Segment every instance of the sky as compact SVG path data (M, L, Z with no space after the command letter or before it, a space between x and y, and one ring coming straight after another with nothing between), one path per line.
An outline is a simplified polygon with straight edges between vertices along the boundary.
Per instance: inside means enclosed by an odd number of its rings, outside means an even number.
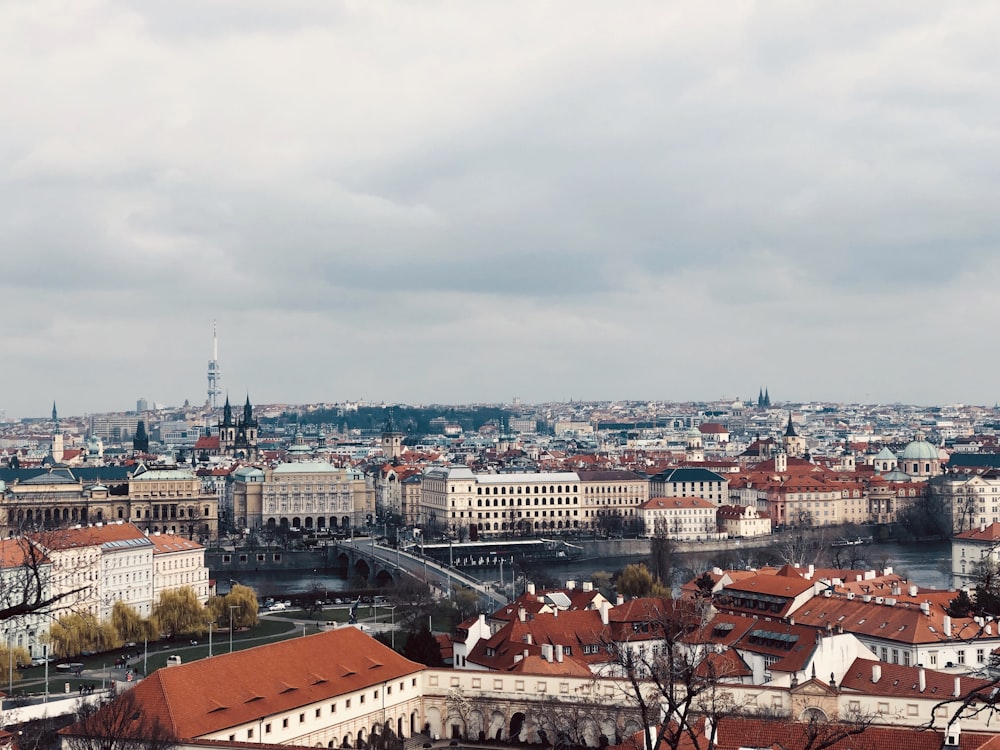
M0 409L15 417L86 413L133 409L139 397L169 405L205 403L215 320L223 388L235 401L452 403L569 400L754 398L764 385L774 401L997 403L996 324L1000 239L1000 5L988 2L594 2L590 0L477 2L242 0L35 0L0 3L0 307L4 312Z

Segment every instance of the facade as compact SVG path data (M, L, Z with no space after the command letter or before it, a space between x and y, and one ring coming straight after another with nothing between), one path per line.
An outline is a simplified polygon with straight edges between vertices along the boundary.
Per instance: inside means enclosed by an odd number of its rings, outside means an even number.
M202 491L200 481L191 472L171 466L149 468L141 463L129 478L112 492L109 487L99 483L87 484L69 469L53 469L8 485L0 500L0 528L6 537L27 532L130 520L150 530L181 534L198 539L216 538L218 531L218 498Z
M433 468L424 473L422 483L422 523L444 523L451 533L457 533L460 527L475 527L478 533L488 534L508 532L556 532L580 528L581 483L577 472L510 473L506 474L476 474L464 466Z
M314 530L349 528L363 524L369 515L374 513L374 490L369 488L362 473L351 469L339 468L322 461L302 461L282 464L265 470L249 467L242 467L233 473L233 495L234 517L237 527L255 529L284 527Z
M194 539L213 539L218 537L218 498L216 494L204 491L201 479L192 472L175 466L149 467L140 464L129 480L127 497L116 503L114 509L114 520L129 520L149 531L178 534Z
M952 587L956 590L974 586L979 578L979 569L982 564L990 565L995 568L1000 562L1000 523L991 523L990 525L968 530L955 535L951 538L952 554Z
M653 497L638 508L643 522L644 535L649 538L661 536L677 540L698 540L717 537L717 520L718 506L708 500L697 497Z
M596 529L607 526L607 517L611 516L623 519L636 519L639 515L639 509L649 498L649 482L647 478L634 472L621 470L609 470L605 471L577 471L580 481L580 523L583 528Z
M48 600L51 595L52 563L46 554L23 537L0 540L0 609L13 610L27 602ZM6 645L27 650L32 657L40 655L51 618L48 612L35 613L5 618L0 625L0 637Z
M730 537L750 537L770 534L772 530L770 517L766 511L760 511L754 506L730 505L723 505L718 508L718 520L719 530Z
M940 499L951 518L953 532L958 533L996 523L1000 523L1000 471L990 469L981 474L969 473L950 473L933 478L927 482L927 490L931 495Z
M727 503L729 495L729 480L721 475L703 468L676 468L657 474L650 479L649 493L651 497L700 497L719 505Z
M153 585L152 596L154 604L159 601L160 594L167 590L188 587L193 590L199 602L204 605L211 594L210 586L209 571L205 564L205 548L200 544L176 535L156 533L147 537L152 544L152 575Z

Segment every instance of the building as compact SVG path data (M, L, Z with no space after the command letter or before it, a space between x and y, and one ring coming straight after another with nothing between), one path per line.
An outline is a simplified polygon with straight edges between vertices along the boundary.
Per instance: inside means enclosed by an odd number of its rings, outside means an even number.
M729 480L721 475L703 468L682 467L682 468L671 469L651 477L649 491L650 497L700 497L719 505L727 503L729 496Z
M154 466L139 464L132 471L115 484L114 490L100 482L87 483L69 468L55 468L6 485L0 501L0 529L8 536L26 532L118 521L131 521L149 530L180 534L196 539L205 540L216 538L218 533L218 502L216 496L202 491L201 482L192 472L174 465ZM110 475L115 473L112 468L102 470Z
M766 511L759 511L756 506L729 505L719 506L717 515L718 519L719 531L732 538L737 537L750 537L770 534L772 530L770 517Z
M205 564L205 548L198 543L177 535L155 533L147 537L153 546L152 559L153 601L158 602L162 593L168 590L187 587L193 590L199 602L204 605L211 594L209 571Z
M390 731L397 737L408 737L420 731L425 717L421 699L424 667L401 656L356 629L348 626L298 639L292 639L159 670L137 684L130 693L143 709L136 712L131 725L136 732L156 721L181 743L201 741L319 747L367 747L373 735L378 736ZM74 735L73 727L63 735Z
M583 528L613 531L630 521L639 518L639 509L649 498L649 482L647 478L635 472L622 470L606 470L602 471L577 471L580 481L580 524Z
M233 496L234 520L237 528L258 529L297 528L311 530L346 529L363 524L375 511L374 489L369 488L363 475L356 470L336 467L324 461L303 461L282 464L262 470L252 467L242 467L233 472Z
M718 537L717 515L719 507L711 501L698 497L653 497L638 507L643 524L644 534L648 538L661 536L677 540L699 540Z
M257 455L258 432L259 426L258 421L253 414L253 409L248 396L243 409L242 416L238 419L234 419L231 405L227 396L223 411L223 417L218 426L219 450L221 454L249 460L253 460Z
M433 468L424 472L422 482L422 523L446 525L450 533L458 533L458 529L474 527L477 533L487 534L508 532L555 532L580 528L581 482L577 472L510 473L504 474L476 474L464 466Z
M0 540L0 609L7 611L16 611L26 604L48 601L51 597L52 563L46 554L24 537ZM23 648L33 657L40 654L52 616L47 610L36 613L30 613L4 618L0 626L0 635L5 643L16 648Z
M987 526L983 525L976 529L971 529L954 535L951 540L952 552L952 587L957 590L967 587L974 587L980 578L980 566L989 565L995 569L1000 562L1000 523L994 522Z

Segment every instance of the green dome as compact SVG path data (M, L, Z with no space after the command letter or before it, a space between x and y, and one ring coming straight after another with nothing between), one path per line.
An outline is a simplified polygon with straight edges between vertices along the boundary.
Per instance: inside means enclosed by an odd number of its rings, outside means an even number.
M936 447L925 441L923 433L918 433L915 440L909 443L904 449L901 455L901 460L913 460L918 461L939 460L939 455Z

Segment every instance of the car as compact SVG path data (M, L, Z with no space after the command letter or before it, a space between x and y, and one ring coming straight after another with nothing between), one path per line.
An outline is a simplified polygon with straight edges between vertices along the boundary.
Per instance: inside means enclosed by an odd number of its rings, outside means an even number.
M137 643L131 641L126 643L123 645L127 648L135 648L137 645Z
M195 646L199 645L198 644L198 640L194 639L191 639L190 641L190 645Z

